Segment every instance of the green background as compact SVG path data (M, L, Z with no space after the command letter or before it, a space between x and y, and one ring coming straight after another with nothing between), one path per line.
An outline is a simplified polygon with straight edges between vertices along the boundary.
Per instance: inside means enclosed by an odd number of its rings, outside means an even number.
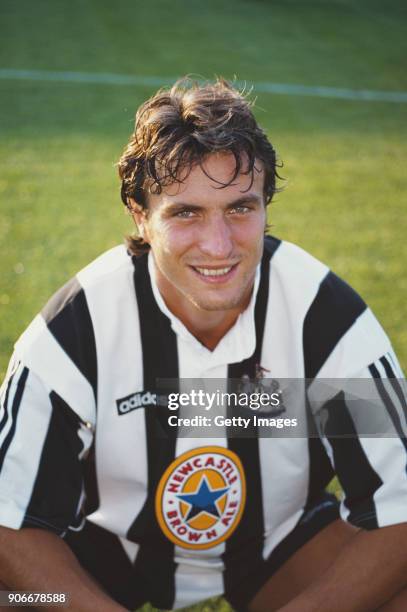
M215 74L239 80L389 91L407 91L407 9L401 0L284 1L250 0L182 0L141 2L137 0L1 0L1 68L21 70L74 71L171 78L191 73L211 79ZM130 133L136 108L157 87L24 80L0 78L0 373L4 373L13 342L52 293L87 262L117 242L133 228L121 205L115 164ZM297 243L326 263L358 290L370 305L389 334L405 369L407 365L406 294L406 218L407 104L261 93L254 90L257 116L283 160L284 190L271 205L270 218L276 236ZM218 601L199 608L220 610L227 605Z

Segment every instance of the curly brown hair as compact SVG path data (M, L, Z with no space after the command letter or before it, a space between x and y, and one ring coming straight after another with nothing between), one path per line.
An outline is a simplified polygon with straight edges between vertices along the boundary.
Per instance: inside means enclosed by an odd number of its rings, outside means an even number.
M136 114L134 131L118 163L119 175L121 179L121 198L127 209L132 210L131 199L146 210L148 193L160 194L164 187L175 182L183 182L196 164L201 164L210 153L227 152L233 154L235 161L235 172L228 183L219 183L219 189L232 184L240 172L250 175L253 183L256 160L261 160L264 170L264 193L266 205L270 202L276 191L277 168L276 153L265 133L258 125L252 111L252 104L244 93L240 92L224 79L219 77L214 83L201 83L185 78L178 81L168 90L162 89L141 105ZM137 256L148 250L149 246L138 235L127 238L128 249Z

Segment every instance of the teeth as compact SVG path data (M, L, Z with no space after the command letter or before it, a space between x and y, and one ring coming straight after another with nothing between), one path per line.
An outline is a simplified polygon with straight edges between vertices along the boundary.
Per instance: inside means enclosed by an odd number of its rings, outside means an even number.
M196 267L196 270L201 274L207 276L219 276L227 274L232 268L234 266L232 266L220 269L212 269L202 268Z

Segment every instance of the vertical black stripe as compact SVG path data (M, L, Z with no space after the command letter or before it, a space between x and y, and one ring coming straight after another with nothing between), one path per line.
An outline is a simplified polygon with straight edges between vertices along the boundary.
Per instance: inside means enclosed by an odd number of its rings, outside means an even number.
M399 415L389 395L386 390L382 379L378 370L374 364L369 365L369 371L370 371L374 379L377 390L383 402L383 404L386 408L396 431L397 432L404 447L407 453L407 441L405 433L403 429ZM407 465L406 470L407 472Z
M107 530L88 521L80 532L69 530L63 538L73 551L80 563L113 599L129 610L138 610L149 598L144 594L145 586L139 578L134 573L133 565L123 547L118 536Z
M100 504L100 500L96 468L95 447L97 432L96 430L95 436L86 458L83 462L83 478L85 491L84 514L88 516L99 508Z
M308 492L307 496L306 507L312 506L316 499L321 495L321 491L323 491L335 475L335 472L321 440L317 435L316 431L309 428L308 450L309 456L309 473Z
M91 385L96 399L97 399L97 361L95 337L90 313L85 293L76 276L54 294L41 312L50 331L60 345Z
M228 437L228 448L237 454L241 460L246 479L246 503L240 523L226 543L223 558L225 568L224 573L224 586L226 595L233 592L236 587L247 573L247 558L254 564L263 561L264 529L263 505L258 430L253 426L244 431L248 437ZM270 259L280 244L279 240L268 238L265 242L265 248L261 265L261 276L255 308L256 347L252 356L242 362L228 365L228 379L239 379L244 375L248 375L252 380L256 375L256 367L260 364L265 322L268 302L269 286L269 275Z
M70 525L74 524L77 518L78 505L82 491L82 466L78 456L83 449L83 444L78 435L80 420L74 411L55 392L51 392L50 397L52 412L31 497L27 508L23 526L41 526L62 534Z
M62 348L91 385L93 390L95 401L97 401L97 359L95 335L85 292L75 276L54 294L41 312L47 324L49 330ZM94 441L86 459L83 464L83 473L86 498L84 510L87 515L93 512L100 506L100 501L97 480Z
M314 417L307 394L305 398L306 404L306 412L308 436L308 456L309 460L308 483L308 490L305 508L312 507L316 501L320 498L322 493L334 476L335 472L330 459L319 435Z
M315 377L339 341L366 308L366 304L353 289L333 273L329 271L320 285L317 293L304 319L303 333L304 371L306 379L311 379ZM309 455L309 480L307 500L307 505L319 496L334 475L332 466L321 440L317 437L309 404L307 404L309 435L308 445Z
M4 462L6 454L13 438L15 433L17 423L17 419L18 413L23 395L26 382L29 373L28 368L24 367L21 374L19 379L16 385L16 389L12 405L11 414L12 424L8 433L5 438L3 443L0 449L0 472L1 472Z
M380 360L380 361L385 369L386 374L391 383L403 409L405 416L407 420L407 401L400 384L388 359L385 355Z
M332 272L328 272L321 284L304 320L303 331L304 363L305 377L309 379L315 377L337 344L366 308L366 304L354 290Z
M135 563L135 567L145 579L150 596L150 600L155 607L168 609L172 608L175 597L175 579L174 544L166 538L157 521L155 513L155 498L157 486L164 471L175 458L176 446L176 428L168 429L167 411L161 406L145 408L145 418L147 442L148 488L147 498L144 506L127 533L128 539L139 543L140 547ZM176 336L171 327L170 321L160 310L154 298L147 266L147 255L134 260L135 270L134 278L139 310L144 374L144 390L156 391L158 379L178 379L178 357Z
M336 472L346 495L345 504L350 512L348 520L356 525L370 530L378 527L377 515L374 500L374 494L384 482L369 463L360 441L351 416L346 404L344 393L340 393L327 403L324 408L327 415L327 419L325 427L325 434L332 448Z
M383 356L380 358L380 362L383 366L385 370L386 374L389 379L393 378L397 377L396 376L392 368L390 363L386 357L387 356Z

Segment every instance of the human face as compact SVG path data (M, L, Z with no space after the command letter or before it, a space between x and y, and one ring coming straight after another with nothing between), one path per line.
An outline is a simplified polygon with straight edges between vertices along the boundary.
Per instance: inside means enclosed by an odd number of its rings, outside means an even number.
M135 213L135 219L144 240L150 244L156 266L157 285L169 308L181 318L193 309L204 311L228 311L232 309L244 310L250 298L256 269L262 255L266 215L263 189L264 183L264 173L259 162L251 187L251 175L240 173L231 185L220 188L220 184L229 182L235 170L235 161L233 155L224 153L207 156L202 168L197 164L181 184L175 183L165 188L160 195L152 194L148 196L148 210Z

